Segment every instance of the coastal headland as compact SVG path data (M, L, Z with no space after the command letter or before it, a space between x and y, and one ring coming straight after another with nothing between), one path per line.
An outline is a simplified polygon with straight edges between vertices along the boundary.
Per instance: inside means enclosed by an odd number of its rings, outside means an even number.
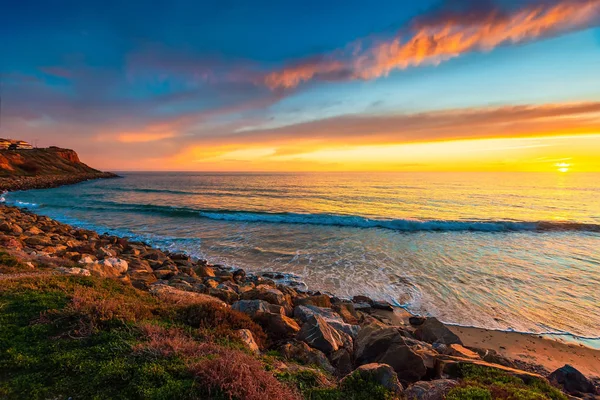
M65 398L330 399L539 399L598 398L600 351L531 335L446 326L435 318L419 317L364 296L345 299L317 291L305 291L292 284L277 283L277 273L250 273L156 248L142 242L69 226L23 209L0 205L0 398ZM0 161L14 169L12 174L5 169L0 176L1 190L26 190L115 176L95 171L63 151L51 150L43 155L60 161L62 172L50 172L54 164L36 159L37 171L16 167L14 154L0 154ZM72 166L80 171L63 172Z

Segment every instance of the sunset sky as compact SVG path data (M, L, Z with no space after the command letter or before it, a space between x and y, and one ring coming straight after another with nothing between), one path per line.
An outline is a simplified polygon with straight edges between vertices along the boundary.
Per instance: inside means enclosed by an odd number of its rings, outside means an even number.
M40 146L56 145L76 149L85 162L105 170L287 171L291 170L492 171L600 171L600 0L418 0L253 1L102 1L3 1L0 13L0 71L2 75L2 116L0 136L34 141Z

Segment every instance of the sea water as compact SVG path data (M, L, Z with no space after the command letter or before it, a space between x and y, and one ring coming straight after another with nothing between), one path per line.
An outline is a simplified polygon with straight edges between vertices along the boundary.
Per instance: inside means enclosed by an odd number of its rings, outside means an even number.
M518 173L121 173L122 179L101 180L53 189L9 193L5 201L74 225L134 237L166 249L183 251L210 261L257 272L270 271L284 272L304 282L308 288L347 297L359 294L385 300L419 314L435 316L447 323L523 332L567 334L591 338L600 337L600 174Z

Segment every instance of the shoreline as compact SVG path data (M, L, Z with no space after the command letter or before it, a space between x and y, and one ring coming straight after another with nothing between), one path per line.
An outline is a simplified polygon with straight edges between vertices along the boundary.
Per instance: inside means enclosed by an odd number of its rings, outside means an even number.
M103 179L109 179L118 178L119 176L110 172L98 172L96 173L87 173L63 175L49 175L0 177L0 193L38 189L46 189L75 184L90 180Z
M539 333L488 328L477 326L441 321L452 330L458 329L471 330L481 330L498 334L522 335L534 337L543 337L549 340L569 345L580 346L600 352L600 337L586 337L567 332L543 332ZM229 270L243 269L250 275L262 276L273 280L276 284L280 284L308 292L315 292L324 293L335 298L337 294L316 288L311 288L301 280L293 280L289 282L287 278L290 274L284 271L276 270L249 271L247 267L240 267L229 265L221 265L220 260L215 263ZM67 221L60 223L78 229L91 230L97 233L138 241L165 252L172 251L163 246L152 244L151 239L137 236L130 236L118 230L106 227L101 228L91 225L79 226L75 223ZM76 179L70 184L75 184L95 179L104 179L117 178L121 177L112 173L102 173L101 176ZM418 317L428 315L413 314L404 307L393 303L385 302L389 307L409 313L413 316ZM183 253L194 259L208 264L214 261L186 253L184 250L176 249L174 251ZM15 207L37 215L34 208L29 208L29 204L14 205L8 207ZM61 186L61 183L43 188L51 188ZM342 297L343 300L352 300L347 297ZM279 275L285 277L281 279L275 277ZM27 188L19 190L38 189L36 188ZM597 374L600 378L600 369ZM150 244L145 240L149 240Z
M600 350L585 346L572 336L576 344L551 338L547 335L530 333L512 332L447 324L448 329L458 335L468 348L483 348L492 350L502 357L516 362L520 368L538 373L547 374L565 364L571 364L587 375L600 380ZM277 284L273 277L282 272L269 271L253 273L240 269L234 270L225 266L209 264L207 260L200 259L196 260L182 253L172 253L155 248L143 242L129 242L165 255L169 261L175 260L174 265L182 265L184 261L214 269L216 277L223 275L242 274L248 278L273 282L278 288L287 287L309 296L324 296L341 301L349 301L345 299L338 299L323 292L307 289L302 291L296 286L283 283ZM370 305L368 313L379 320L410 328L409 318L423 318L412 314L401 307L395 307L386 302L379 302L363 296L355 296L353 303L358 307L364 307L366 303ZM158 271L165 279L149 278L149 271L158 272L155 270L145 268L143 272L135 271L133 275L117 278L141 290L150 290L152 284L160 283L169 284L172 277L169 271ZM128 238L102 234L54 221L47 217L39 215L25 208L0 204L0 210L11 210L20 214L28 215L43 221L49 221L64 228L116 242L129 240ZM226 301L231 294L227 291L213 287L204 292ZM73 261L73 255L66 259L64 255L55 255L38 252L41 257L47 259L57 258L66 261ZM84 255L74 264L85 269L87 264L81 264L81 259L88 256ZM189 289L181 280L178 288ZM104 277L100 271L93 271L92 275L97 273ZM24 257L23 251L17 253Z

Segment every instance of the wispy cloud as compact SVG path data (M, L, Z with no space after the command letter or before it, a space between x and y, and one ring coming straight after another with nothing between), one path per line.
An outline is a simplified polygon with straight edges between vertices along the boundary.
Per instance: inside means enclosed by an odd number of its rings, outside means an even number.
M400 70L423 65L434 65L470 52L489 51L499 46L527 42L554 36L573 31L584 29L598 23L600 19L600 0L552 0L548 1L527 2L519 8L507 10L494 6L462 12L458 11L438 13L417 18L410 28L399 31L396 37L386 40L360 40L339 51L299 61L265 76L264 83L272 89L290 89L310 80L372 79L387 75L394 70Z

